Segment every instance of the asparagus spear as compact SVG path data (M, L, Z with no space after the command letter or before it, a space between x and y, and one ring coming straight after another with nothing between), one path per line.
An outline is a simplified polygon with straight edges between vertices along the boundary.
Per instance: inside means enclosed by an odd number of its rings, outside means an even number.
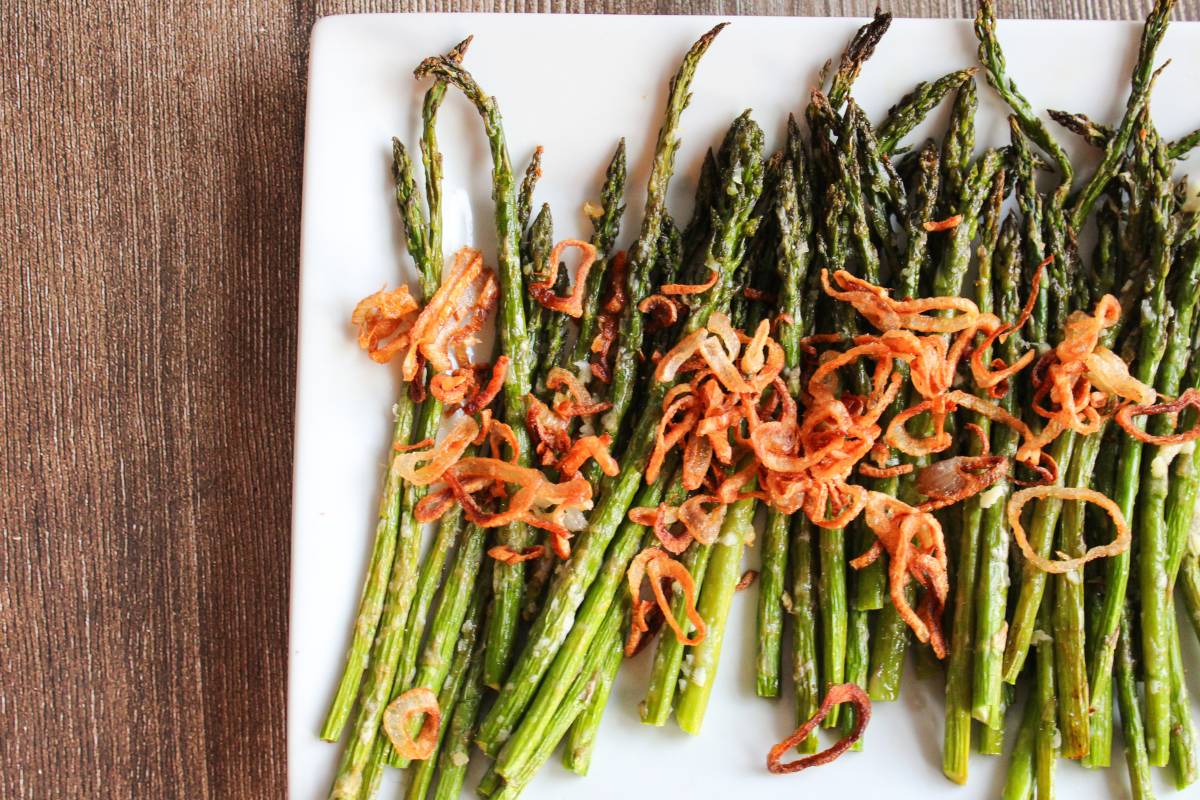
M1028 800L1033 797L1034 785L1034 773L1033 756L1039 717L1039 710L1036 698L1031 694L1027 699L1020 726L1013 747L1002 796L1003 800Z
M980 499L977 495L966 500L961 508L962 518L954 593L952 625L947 665L946 701L947 705L944 726L943 773L957 783L966 783L971 740L972 656L975 633L975 587L979 572L983 510ZM1004 170L998 170L993 177L992 186L985 209L977 261L976 303L982 313L992 312L992 265L1001 229L1001 207L1008 190ZM976 424L984 437L990 437L990 421L981 415L972 415L972 422ZM981 453L981 446L975 445L973 455ZM984 354L985 363L991 360Z
M511 800L518 797L542 765L547 762L570 727L600 690L603 675L619 666L621 658L621 620L626 616L622 613L609 614L602 622L596 638L581 671L572 682L567 698L555 712L550 722L545 736L537 743L535 754L521 771L504 776L504 785L492 796L497 800Z
M930 83L921 82L895 105L890 108L886 119L876 130L881 152L885 154L895 152L900 141L923 120L950 92L958 89L976 73L977 68L971 67L966 69L954 71Z
M685 654L685 646L674 636L660 637L651 670L651 676L646 696L640 707L640 716L643 723L660 726L665 724L673 710L675 697L682 680L680 676ZM693 543L684 554L681 560L697 586L703 586L713 546ZM672 600L672 613L676 619L684 619L686 598L677 594Z
M468 591L471 599L461 634L453 649L453 655L438 694L438 706L444 720L450 720L469 680L478 632L482 625L487 593L482 585ZM451 726L444 723L439 726L434 754L418 763L410 778L405 796L407 800L424 800L431 786L441 750L446 742Z
M1138 324L1140 338L1135 362L1131 371L1136 379L1155 386L1163 353L1161 344L1168 318L1166 291L1167 278L1171 263L1168 202L1170 198L1169 177L1164 175L1166 146L1151 134L1139 144L1153 155L1156 188L1149 201L1151 228L1151 248ZM1109 691L1117 630L1121 614L1120 600L1124 597L1130 569L1130 552L1106 560L1106 597L1098 632L1098 644L1090 666L1090 681L1094 693L1105 693ZM1140 481L1142 443L1126 435L1122 441L1118 461L1118 477L1113 498L1127 521L1133 519ZM1105 756L1111 745L1111 716L1092 715L1090 748Z
M514 179L499 107L494 97L485 94L473 77L452 59L433 57L422 62L414 72L417 78L431 75L456 87L475 105L483 120L493 160L492 180L498 248L497 256L500 290L499 330L501 345L510 361L502 392L505 417L514 422L524 418L525 395L529 393L533 354L526 328L524 287L519 256L520 231L518 225ZM498 686L507 672L519 619L524 583L524 564L498 565L494 573L495 594L488 626L488 644L484 671L485 681L489 686ZM500 541L517 551L529 544L530 534L524 523L514 523L504 530ZM519 464L528 465L530 450L528 434L524 425L514 424L513 429L519 451Z
M1001 671L1007 625L1005 617L1010 583L1008 558L1010 543L1010 532L1003 514L1012 488L1006 482L991 490L981 516L981 559L976 599L975 643L973 657L972 716L991 730L1002 730L1003 718L1001 707L1003 693ZM1015 320L1020 312L1020 289L1021 283L1019 222L1011 213L1004 221L996 247L996 314L1002 319ZM1018 446L1018 436L1010 427L1001 425L992 429L992 450L998 455L1012 459ZM1013 363L1021 354L1023 343L1017 331L1000 346L1005 363ZM1014 391L1010 390L999 402L1008 413L1016 413L1017 402Z
M1126 762L1131 784L1132 796L1137 800L1143 800L1154 797L1150 775L1150 763L1147 755L1145 733L1142 723L1140 706L1138 701L1134 662L1129 629L1129 610L1126 606L1119 630L1116 664L1116 687L1125 741Z
M728 616L741 568L741 559L747 535L752 529L752 523L756 502L755 498L744 498L736 501L728 507L718 541L714 544L699 599L698 610L707 625L707 633L703 640L692 648L693 661L690 675L682 691L676 713L676 718L681 729L694 735L699 733L714 683ZM746 487L747 491L753 491L756 484L752 481Z
M626 154L625 141L621 138L606 170L605 180L601 190L601 213L592 219L593 231L591 242L597 249L597 262L589 272L578 333L571 359L573 364L587 359L596 331L597 312L607 271L608 258L617 237L625 207L622 202L626 178Z
M460 797L470 758L471 742L484 690L482 675L484 662L482 647L484 642L480 638L471 652L469 664L461 692L446 726L446 733L437 757L437 783L433 795L436 800L456 800Z
M918 155L912 198L906 223L907 248L905 262L896 282L896 296L913 297L918 294L923 271L928 259L928 233L922 224L935 216L941 174L939 151L932 141L924 146ZM908 626L893 604L886 603L881 612L872 643L871 671L868 683L870 697L874 700L894 700L898 697L905 653L909 639ZM880 489L911 499L914 491L911 478ZM915 597L915 589L910 586L906 591L910 604Z
M799 395L800 333L802 324L801 287L808 270L812 219L806 155L795 118L789 118L789 136L788 159L780 179L775 214L780 234L778 259L779 307L786 318L779 325L777 336L784 353L784 363L790 377L788 391L794 396ZM776 697L779 691L784 580L786 572L790 517L771 508L763 537L757 618L758 638L756 665L756 693L763 697Z
M1200 127L1174 141L1169 145L1168 152L1169 158L1174 160L1184 158L1194 149L1200 145Z
M592 514L587 534L581 538L551 590L550 598L531 630L524 652L480 729L480 743L485 752L494 753L528 703L533 692L571 627L575 611L600 567L603 554L624 517L642 478L645 462L651 452L662 400L668 387L663 383L653 383L646 392L645 408L622 457L621 474L601 483L600 500ZM731 161L725 165L714 235L707 260L725 282L731 281L751 222L748 216L762 187L762 131L744 114L732 130ZM733 287L719 283L704 295L705 301L687 318L687 333L707 323L710 312L727 304Z
M1169 756L1169 732L1171 724L1170 637L1173 618L1170 589L1174 577L1169 572L1169 541L1166 503L1169 490L1170 463L1179 451L1178 447L1153 447L1145 452L1149 461L1138 496L1138 555L1142 660L1146 689L1146 724L1151 764L1165 767ZM1193 253L1176 265L1175 289L1172 304L1174 313L1160 366L1156 388L1165 395L1173 396L1179 392L1193 344L1193 317L1198 297L1196 287L1200 277L1200 254ZM1164 416L1154 416L1148 423L1149 433L1164 436L1172 431L1172 421ZM1167 235L1174 239L1173 225L1168 228Z
M975 20L975 30L979 43L978 54L989 82L1014 113L1023 132L1052 159L1060 174L1060 186L1070 187L1073 171L1067 155L1051 135L1013 81L1007 76L1005 58L997 37L995 12L993 0L980 0ZM1078 220L1073 227L1079 228Z
M1115 175L1134 134L1138 120L1147 104L1153 80L1155 52L1165 35L1174 0L1156 0L1143 28L1138 55L1131 78L1131 89L1123 119L1114 136L1108 141L1102 161L1080 192L1072 208L1069 221L1073 229L1079 230L1095 202Z
M872 20L858 30L842 54L838 69L834 76L828 94L829 102L833 109L837 110L848 97L852 86L866 61L872 56L877 45L890 26L892 19L892 14L877 9Z
M1053 643L1048 633L1050 626L1050 604L1045 604L1040 611L1038 623L1044 635L1036 645L1034 698L1038 705L1038 721L1034 746L1034 766L1036 793L1039 800L1049 800L1054 797L1054 779L1060 739L1057 723L1055 679L1053 665ZM1047 590L1053 595L1053 584Z
M536 186L542 175L541 165L544 152L544 148L539 145L535 149L528 165L518 192L517 203L517 219L518 229L523 233L527 231L532 211L533 196ZM532 309L527 307L527 315L531 316ZM440 83L436 85L445 86Z
M373 756L382 757L375 744L382 712L392 688L405 635L404 625L413 599L422 526L411 513L424 491L421 487L405 486L394 472L394 459L389 465L380 524L386 527L385 536L374 551L368 582L371 598L365 617L361 612L347 667L354 663L349 680L344 674L326 729L327 738L337 738L351 708L342 688L352 693L354 686L361 685L361 699L354 726L354 735L344 750L330 798L355 798L363 788L364 772ZM398 139L393 139L393 172L398 206L404 219L408 249L418 266L422 293L431 297L440 281L441 259L432 260L428 242L441 239L440 201L434 205L440 216L430 218L427 228L420 211L409 156ZM431 398L425 402L421 419L407 423L418 440L434 435L440 422L441 404ZM437 162L434 128L439 100L427 102L431 109L426 118L425 146L431 166ZM416 420L415 408L397 404L397 417ZM370 661L365 663L359 653L366 653L368 629L374 619ZM465 48L465 42L443 58L456 66ZM377 592L384 575L388 576L382 596ZM373 611L381 599L383 604L378 612Z
M584 776L588 773L602 717L622 661L622 646L618 629L616 636L601 635L592 645L600 653L606 653L600 666L595 675L591 695L571 726L564 745L563 766L579 775Z
M636 307L651 291L649 276L655 261L656 247L665 211L667 190L674 170L675 154L677 150L679 121L691 97L690 86L700 61L713 40L726 25L721 23L698 40L685 56L679 70L671 80L665 117L659 132L647 188L647 198L638 238L630 250L628 269L628 302L622 314L619 334L621 345L617 352L608 399L612 406L603 423L606 432L616 438L631 402L637 377L643 336L643 317Z
M1083 138L1085 142L1094 147L1105 148L1110 140L1115 136L1115 131L1109 126L1091 120L1087 115L1080 113L1071 113L1059 110L1050 109L1047 112L1050 117L1061 126Z
M474 634L476 624L464 622L470 619L469 604L479 590L474 586L480 575L485 537L485 530L474 525L464 527L451 570L441 593L441 601L429 627L415 677L402 683L398 674L393 698L412 687L424 687L438 693L447 677L453 655L461 645L455 643L460 635ZM462 509L453 509L442 518L437 537L426 561L437 558L438 542L447 521L457 529ZM393 750L389 760L393 766L402 767L408 765ZM420 637L412 636L409 641L420 642ZM410 620L410 630L419 630L411 627L414 623ZM416 734L419 724L411 732Z
M321 739L337 742L347 722L369 661L369 654L383 610L388 578L395 558L403 485L390 460L385 476L374 541L345 666L321 732ZM393 175L397 207L403 222L408 250L418 268L423 293L428 297L436 288L437 280L427 245L429 230L420 207L410 158L401 141L393 139ZM412 432L417 405L408 391L401 393L394 407L393 445L408 444ZM430 286L427 277L434 278Z

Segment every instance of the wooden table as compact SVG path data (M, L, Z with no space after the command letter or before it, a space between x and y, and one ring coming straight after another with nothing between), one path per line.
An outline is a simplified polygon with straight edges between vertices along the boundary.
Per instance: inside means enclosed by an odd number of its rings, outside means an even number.
M193 3L17 0L0 13L0 45L5 55L0 143L0 423L0 643L0 797L270 798L284 796L289 517L298 236L307 40L316 17L348 11L451 10L450 2L297 2ZM638 2L482 2L464 3L473 10L868 15L875 1L800 3ZM1116 0L1004 3L1004 16L1140 19L1147 3ZM899 16L970 16L967 0L901 0L888 5ZM1177 17L1200 18L1200 0L1180 0Z

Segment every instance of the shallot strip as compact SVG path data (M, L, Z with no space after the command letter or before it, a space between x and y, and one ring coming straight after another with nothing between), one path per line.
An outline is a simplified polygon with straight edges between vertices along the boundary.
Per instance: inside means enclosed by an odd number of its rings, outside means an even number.
M807 720L786 738L772 747L767 755L767 768L773 774L791 774L812 767L830 763L851 748L862 736L871 718L871 702L866 693L855 684L837 684L829 688L816 714ZM848 734L826 750L785 763L781 759L808 736L828 715L833 707L847 702L852 704L856 710L854 727Z
M708 279L702 284L666 284L660 287L660 293L664 295L685 295L698 294L707 291L716 285L720 274L718 270L714 269L710 269L710 274Z
M564 313L575 318L582 317L582 304L587 275L596 259L596 248L591 244L581 240L567 239L556 244L550 254L549 261L552 267L551 275L544 281L529 284L527 288L531 296L544 307ZM562 252L568 248L576 248L582 253L582 259L577 270L571 294L565 297L560 297L554 293L554 285Z

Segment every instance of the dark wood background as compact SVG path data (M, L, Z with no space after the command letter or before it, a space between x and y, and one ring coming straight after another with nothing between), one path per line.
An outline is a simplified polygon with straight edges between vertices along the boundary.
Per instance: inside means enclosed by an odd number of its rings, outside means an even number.
M274 798L284 796L290 489L298 239L307 44L310 27L320 15L365 10L470 10L740 14L868 15L875 2L485 2L279 1L184 3L161 0L8 0L0 15L0 468L0 798ZM1004 16L1140 19L1149 3L1111 0L1003 2ZM970 16L969 0L902 0L886 4L899 16ZM1200 19L1200 0L1181 0L1176 16Z

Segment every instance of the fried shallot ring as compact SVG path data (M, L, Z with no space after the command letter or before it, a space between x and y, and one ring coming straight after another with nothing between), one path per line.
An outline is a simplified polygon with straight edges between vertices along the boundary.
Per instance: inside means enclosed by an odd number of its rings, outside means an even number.
M638 309L641 313L649 315L651 323L648 330L659 330L671 327L677 322L680 316L680 302L662 294L652 294L643 299L639 304Z
M710 274L708 278L704 283L698 284L679 284L675 283L662 285L658 291L664 295L685 295L698 294L707 291L716 285L720 275L719 271L715 269L710 269Z
M529 284L528 289L531 296L544 307L561 312L575 318L581 317L583 312L582 305L587 275L595 261L597 252L595 246L582 240L566 239L556 243L550 254L549 261L552 266L551 275L545 280ZM555 294L554 289L559 264L563 251L568 248L574 248L580 251L582 259L577 269L571 293L564 298Z
M1130 436L1143 442L1160 446L1186 443L1200 438L1200 417L1191 429L1180 433L1161 435L1151 435L1132 421L1134 416L1150 416L1164 414L1175 414L1189 407L1200 409L1200 391L1194 388L1188 388L1175 400L1170 402L1150 405L1136 405L1128 404L1120 407L1116 413L1116 421Z
M847 751L861 738L871 718L871 702L866 693L854 683L833 685L829 688L817 712L787 737L772 747L767 756L767 770L773 774L789 774L799 772L805 769L830 763ZM834 707L847 702L855 707L854 727L848 734L826 750L785 763L781 760L784 755L806 739L812 732L828 715Z
M435 752L441 715L436 695L427 687L416 687L401 694L386 707L383 714L382 727L389 741L401 757L410 760L426 760ZM409 732L411 720L423 716L423 721L416 738L412 737Z
M1131 542L1131 530L1118 505L1104 494L1090 489L1050 485L1026 488L1015 492L1010 499L1006 510L1009 523L1018 546L1031 564L1044 572L1062 574L1079 569L1089 562L1099 558L1119 555L1129 549ZM1101 507L1112 519L1116 528L1116 535L1110 543L1088 549L1082 557L1053 560L1045 558L1033 550L1027 539L1020 517L1023 506L1032 499L1050 497L1066 501L1091 502Z

